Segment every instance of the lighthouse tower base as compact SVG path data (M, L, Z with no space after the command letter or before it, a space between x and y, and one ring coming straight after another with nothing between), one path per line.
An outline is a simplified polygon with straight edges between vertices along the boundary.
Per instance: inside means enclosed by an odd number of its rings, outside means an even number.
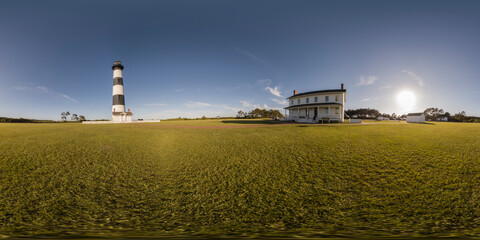
M112 112L112 122L117 123L130 123L132 122L132 118L133 114L129 111L127 112Z

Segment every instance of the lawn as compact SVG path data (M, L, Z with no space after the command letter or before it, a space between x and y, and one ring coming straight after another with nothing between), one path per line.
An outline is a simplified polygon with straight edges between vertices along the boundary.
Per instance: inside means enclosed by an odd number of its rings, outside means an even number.
M399 236L406 237L429 236L480 236L480 124L454 123L410 124L403 123L351 125L271 125L261 121L209 120L191 121L168 121L157 123L92 125L72 124L0 124L0 237L43 236L71 237L80 236L109 237L148 236L229 236L380 237ZM216 126L245 126L249 127L212 128ZM192 126L211 126L206 128Z

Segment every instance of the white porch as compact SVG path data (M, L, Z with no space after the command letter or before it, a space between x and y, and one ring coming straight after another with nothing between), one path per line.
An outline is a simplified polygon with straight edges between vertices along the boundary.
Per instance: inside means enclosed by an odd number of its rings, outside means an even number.
M298 107L292 106L287 108L288 112L287 120L292 121L304 123L315 123L344 122L344 111L343 106L339 105L318 105L316 106L304 106Z

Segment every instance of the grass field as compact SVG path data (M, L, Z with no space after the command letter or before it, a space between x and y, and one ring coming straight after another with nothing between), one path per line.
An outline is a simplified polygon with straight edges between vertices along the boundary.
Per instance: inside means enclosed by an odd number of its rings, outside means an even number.
M114 125L50 124L0 124L0 236L94 236L99 237L130 236L296 236L319 237L346 236L360 237L405 236L480 236L480 124L453 123L411 124L402 123L353 125L264 125L259 121L211 120L200 121L169 121L155 123ZM175 126L247 126L251 127L217 128L184 128Z

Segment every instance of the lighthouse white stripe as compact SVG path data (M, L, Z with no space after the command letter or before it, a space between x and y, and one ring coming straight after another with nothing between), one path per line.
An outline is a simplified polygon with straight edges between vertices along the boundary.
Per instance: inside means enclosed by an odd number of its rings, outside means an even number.
M123 77L122 74L122 70L118 69L115 69L113 72L113 78L119 77L122 78Z
M124 89L123 85L114 85L113 88L113 95L124 95Z
M113 105L112 108L112 112L125 112L125 106L123 105Z

